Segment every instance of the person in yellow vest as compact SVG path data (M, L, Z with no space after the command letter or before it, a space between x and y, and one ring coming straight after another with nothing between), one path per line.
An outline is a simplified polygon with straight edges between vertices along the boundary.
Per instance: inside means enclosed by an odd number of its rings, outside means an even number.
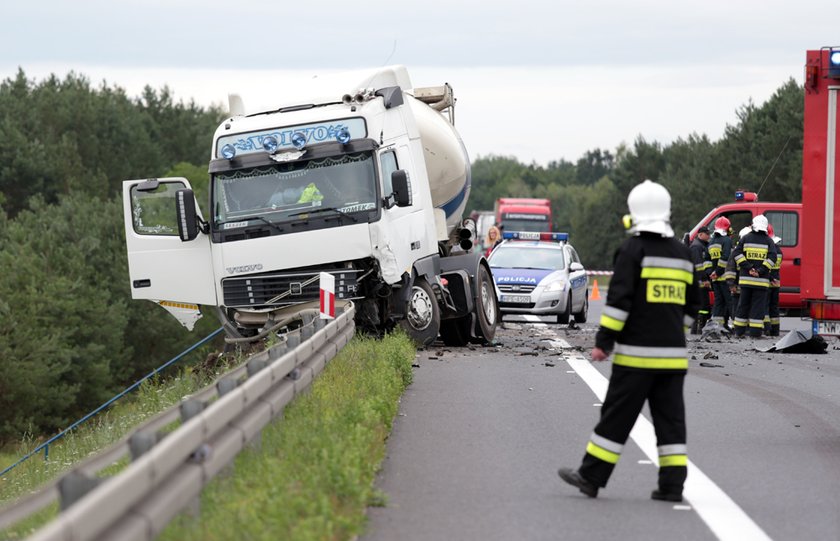
M773 337L780 335L780 317L779 304L780 282L780 271L783 257L782 250L780 246L781 238L775 235L772 224L768 224L768 235L775 245L777 254L776 261L770 273L770 286L768 294L768 303L767 314L764 321L764 330L766 335Z
M739 272L738 282L741 293L734 322L734 334L740 338L748 332L750 337L760 337L764 329L764 319L770 283L770 273L776 262L777 256L775 244L767 235L768 221L764 215L756 215L752 222L752 231L743 238L732 253Z
M600 418L590 437L579 469L561 468L558 472L561 479L592 499L605 486L621 456L624 446L645 402L649 404L656 433L659 456L658 487L651 494L652 499L680 502L687 473L687 452L683 384L688 365L685 331L695 322L700 306L700 290L689 248L674 238L670 222L670 195L663 185L647 180L632 189L627 200L630 214L626 223L632 236L623 242L616 253L613 274L591 355L592 361L602 361L614 354L611 374L605 399L600 411Z
M298 203L317 202L322 201L324 197L314 182L311 182L305 187L298 200Z

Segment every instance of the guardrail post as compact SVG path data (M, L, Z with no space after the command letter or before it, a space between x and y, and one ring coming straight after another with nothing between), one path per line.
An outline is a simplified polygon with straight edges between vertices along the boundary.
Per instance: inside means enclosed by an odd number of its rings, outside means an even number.
M136 461L141 456L152 448L160 439L157 433L145 431L140 431L131 435L128 442L132 461Z
M58 481L60 500L60 507L61 511L65 510L75 503L100 484L104 480L97 478L91 477L79 472L71 471Z
M246 366L247 370L248 377L252 376L267 366L267 362L266 359L258 359L254 358L249 361Z
M238 386L238 382L230 377L226 377L219 380L217 386L218 396L221 397L233 390Z

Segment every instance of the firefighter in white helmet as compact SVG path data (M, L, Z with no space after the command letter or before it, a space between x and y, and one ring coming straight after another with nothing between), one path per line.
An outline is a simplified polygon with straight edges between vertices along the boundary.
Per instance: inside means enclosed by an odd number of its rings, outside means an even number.
M764 215L756 215L752 222L752 231L742 238L732 254L739 271L738 283L741 292L734 322L735 335L741 337L748 331L750 337L760 337L764 329L764 319L771 278L771 271L776 264L777 254L775 245L767 235L768 221Z
M627 199L630 215L625 217L625 226L632 235L616 251L614 270L591 357L593 361L602 361L614 353L612 370L606 397L600 412L600 419L590 437L581 465L577 470L562 467L558 473L562 479L590 497L596 497L600 487L605 487L640 412L647 400L653 417L659 454L658 488L650 495L657 500L680 501L687 472L686 433L683 393L683 384L688 365L685 332L697 316L699 305L699 291L688 247L674 239L670 222L670 196L663 185L647 180L633 188Z

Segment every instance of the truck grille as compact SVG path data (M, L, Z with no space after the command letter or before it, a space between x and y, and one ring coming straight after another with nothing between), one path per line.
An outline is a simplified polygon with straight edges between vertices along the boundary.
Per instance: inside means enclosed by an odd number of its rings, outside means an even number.
M222 284L225 307L256 307L279 306L319 300L320 296L319 279L319 271L307 271L301 272L271 273L222 279ZM357 298L357 277L360 271L356 270L328 270L335 278L335 299L348 299Z
M516 293L525 294L530 293L534 290L536 286L532 285L523 285L501 284L497 286L500 291L504 293Z

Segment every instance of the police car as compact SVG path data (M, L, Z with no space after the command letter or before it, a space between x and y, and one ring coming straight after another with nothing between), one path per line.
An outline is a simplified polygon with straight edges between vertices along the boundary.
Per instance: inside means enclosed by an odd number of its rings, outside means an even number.
M588 306L587 275L575 249L568 242L568 233L547 232L510 232L503 233L503 241L491 253L488 260L493 272L501 315L512 314L556 315L558 324L568 323L572 315L578 324L587 321Z

